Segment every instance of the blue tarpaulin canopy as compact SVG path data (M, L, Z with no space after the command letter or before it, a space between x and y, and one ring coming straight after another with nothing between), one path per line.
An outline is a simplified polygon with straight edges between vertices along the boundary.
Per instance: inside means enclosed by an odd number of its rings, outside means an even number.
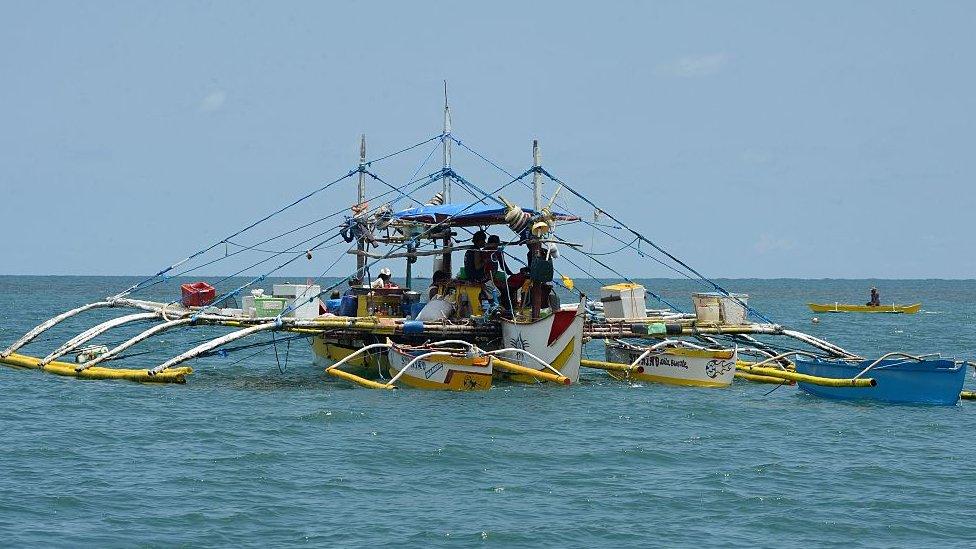
M437 223L448 221L450 225L461 226L471 226L505 224L506 207L497 204L465 203L453 203L440 205L426 205L407 209L394 213L394 219L427 223ZM557 220L568 221L577 221L578 217L562 213L552 212ZM523 208L524 212L534 216L535 211L531 208Z

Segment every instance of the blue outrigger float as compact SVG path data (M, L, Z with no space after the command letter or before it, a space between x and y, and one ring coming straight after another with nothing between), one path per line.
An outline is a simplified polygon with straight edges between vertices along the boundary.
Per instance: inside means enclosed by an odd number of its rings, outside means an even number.
M818 385L802 381L798 381L799 388L807 393L829 399L866 401L905 404L955 405L959 400L965 379L967 362L959 362L936 355L914 356L901 353L890 353L878 359L850 362L817 358L811 359L796 359L795 364L797 373L823 378L850 379L873 378L877 383L869 387L842 387Z

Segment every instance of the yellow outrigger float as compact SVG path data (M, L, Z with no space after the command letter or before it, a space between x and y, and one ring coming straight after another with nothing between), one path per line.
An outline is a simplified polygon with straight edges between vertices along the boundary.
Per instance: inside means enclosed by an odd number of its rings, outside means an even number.
M921 303L906 305L893 304L872 306L872 305L845 304L837 302L833 304L826 304L808 303L808 307L814 312L821 313L840 313L844 312L867 313L911 314L918 313L922 305Z

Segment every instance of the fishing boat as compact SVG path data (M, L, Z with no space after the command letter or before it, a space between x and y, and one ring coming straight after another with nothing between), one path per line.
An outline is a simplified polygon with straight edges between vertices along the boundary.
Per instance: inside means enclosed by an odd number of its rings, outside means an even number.
M466 391L487 390L491 388L493 373L491 355L479 353L470 347L441 345L408 346L391 344L388 351L389 374L409 387L436 390Z
M197 250L99 302L69 304L0 350L0 363L79 378L183 383L193 371L189 363L219 366L219 359L251 348L274 349L285 365L296 357L332 378L374 389L392 389L399 386L462 391L485 390L500 382L543 382L569 386L580 380L582 368L608 372L617 378L706 387L728 386L734 377L765 382L798 381L859 390L884 383L863 377L853 380L796 373L781 354L802 345L806 354L824 362L860 364L865 358L826 340L777 324L755 309L746 295L730 292L615 215L610 206L596 201L543 167L538 141L532 143L532 164L524 171L512 173L453 135L445 93L443 132L395 152L368 159L364 135L360 140L359 163L322 186L297 192L298 197ZM617 254L626 254L645 265L663 266L703 285L708 291L693 295L694 312L688 312L621 272ZM451 159L454 146L500 174L501 181L483 186L460 175ZM418 170L401 180L376 172L385 159L416 153ZM129 367L117 366L158 351L132 350L162 336L173 354ZM312 274L304 284L260 284L299 264ZM868 307L835 304L825 311L916 312L921 305ZM565 270L603 282L598 301L588 299ZM591 340L605 340L607 361L583 359L584 346ZM438 150L443 160L440 169L418 176ZM55 327L78 330L61 342L49 334ZM420 287L414 269L433 274L430 287ZM291 341L312 341L301 355L289 347ZM318 196L334 212L322 214L311 201ZM560 306L558 294L579 298L578 305ZM230 273L222 277L199 277L200 269ZM367 181L381 182L380 190L367 194ZM613 248L596 249L596 233ZM87 325L78 319L90 313L99 319ZM532 197L517 198L524 187ZM204 334L181 339L178 333Z
M737 348L711 349L695 345L679 340L666 340L651 346L635 344L620 340L605 340L607 362L630 365L632 369L625 371L607 371L608 375L619 380L652 382L673 385L703 387L728 387L733 381L736 369Z
M870 387L828 386L799 381L798 385L801 390L820 397L838 400L858 400L905 404L955 405L959 400L966 374L966 363L935 356L914 356L901 353L889 353L876 360L850 361L815 359L796 359L796 373L822 378L849 379L872 378L877 383Z
M862 313L912 314L918 313L923 304L919 303L906 305L902 304L878 305L867 305L847 304L836 302L831 304L808 303L808 307L814 312L821 313L843 313L847 312Z

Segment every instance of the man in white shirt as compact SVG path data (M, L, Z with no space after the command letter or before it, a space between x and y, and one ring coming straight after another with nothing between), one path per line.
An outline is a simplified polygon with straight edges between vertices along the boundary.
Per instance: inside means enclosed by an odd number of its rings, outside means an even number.
M391 281L392 273L390 269L385 267L380 270L378 278L374 280L371 284L371 288L393 288L397 287L395 283Z

